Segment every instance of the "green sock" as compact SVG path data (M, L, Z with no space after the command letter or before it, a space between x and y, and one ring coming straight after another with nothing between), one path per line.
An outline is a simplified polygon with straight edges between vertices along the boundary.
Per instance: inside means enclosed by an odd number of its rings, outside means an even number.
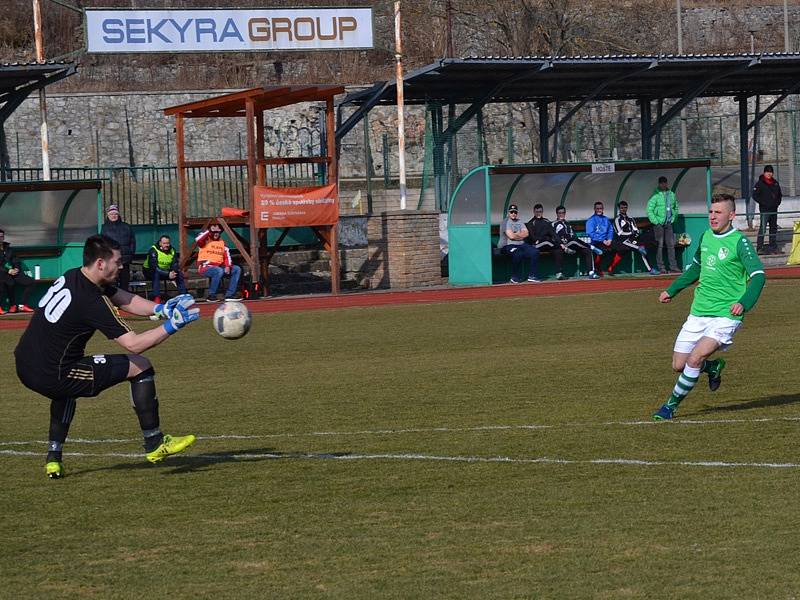
M679 376L673 389L672 393L665 404L672 409L675 410L693 388L698 381L701 370L700 368L693 368L687 365Z

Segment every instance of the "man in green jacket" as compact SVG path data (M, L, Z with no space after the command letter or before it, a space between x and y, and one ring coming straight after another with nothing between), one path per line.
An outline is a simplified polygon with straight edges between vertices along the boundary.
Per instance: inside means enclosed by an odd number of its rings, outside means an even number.
M657 267L662 274L666 273L663 254L665 245L667 249L669 272L680 273L675 256L675 240L673 225L677 217L679 209L675 193L669 188L667 177L661 176L658 180L658 186L649 199L647 206L647 216L652 224L656 240L658 244L657 258Z

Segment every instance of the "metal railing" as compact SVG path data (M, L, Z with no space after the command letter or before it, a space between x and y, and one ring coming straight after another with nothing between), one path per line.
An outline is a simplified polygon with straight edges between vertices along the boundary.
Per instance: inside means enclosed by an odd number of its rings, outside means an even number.
M72 167L51 169L51 180L66 180L97 179L103 182L102 192L105 206L117 204L126 222L133 224L150 224L155 225L178 223L178 180L176 167L144 167ZM197 217L217 215L223 206L243 208L247 205L247 167L193 167L187 169L188 195L188 216ZM318 164L307 163L266 166L266 185L278 187L290 187L320 185L325 174ZM37 181L42 179L42 168L12 168L0 170L2 181Z

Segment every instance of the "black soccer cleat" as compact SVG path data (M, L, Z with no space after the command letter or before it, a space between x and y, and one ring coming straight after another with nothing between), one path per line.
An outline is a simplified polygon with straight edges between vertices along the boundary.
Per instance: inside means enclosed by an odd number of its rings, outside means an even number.
M719 358L716 366L708 372L709 378L709 387L712 392L716 391L720 387L721 383L721 374L726 364L725 358Z

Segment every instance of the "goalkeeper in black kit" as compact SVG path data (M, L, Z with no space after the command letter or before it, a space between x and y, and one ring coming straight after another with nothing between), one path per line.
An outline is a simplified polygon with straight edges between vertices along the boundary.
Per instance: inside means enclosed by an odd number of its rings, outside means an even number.
M191 307L195 300L188 294L177 296L165 304L157 304L113 286L122 265L119 243L105 236L96 235L87 238L83 252L83 267L69 270L56 280L43 297L15 350L16 368L19 379L25 386L50 399L50 423L45 471L48 478L57 479L64 476L62 452L75 411L77 398L97 396L104 390L126 381L130 382L132 403L143 434L146 457L153 464L184 450L195 441L195 436L168 436L161 432L153 366L141 353L157 345L199 317L199 309ZM142 333L136 333L119 317L117 307L137 316L157 315L166 319L165 323ZM124 348L129 353L84 355L87 342L97 330Z

